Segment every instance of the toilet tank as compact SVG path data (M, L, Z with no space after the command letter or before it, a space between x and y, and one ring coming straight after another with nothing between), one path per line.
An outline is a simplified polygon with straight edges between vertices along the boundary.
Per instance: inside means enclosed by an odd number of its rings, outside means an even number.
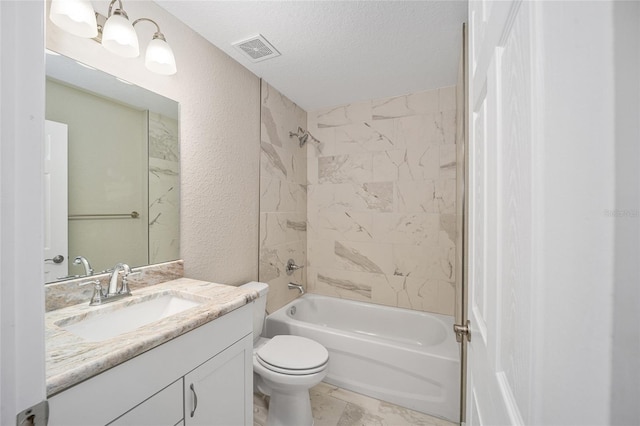
M262 333L266 312L266 304L268 289L269 289L268 284L254 281L245 284L239 287L258 292L259 296L256 300L253 301L253 339L255 343Z

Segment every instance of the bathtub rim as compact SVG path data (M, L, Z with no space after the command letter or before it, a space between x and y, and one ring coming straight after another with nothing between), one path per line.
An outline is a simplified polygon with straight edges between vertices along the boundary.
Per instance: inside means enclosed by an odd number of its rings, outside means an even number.
M422 353L427 352L433 356L460 361L460 346L456 341L453 326L455 320L453 316L384 305L309 293L305 293L267 316L273 320L288 323L302 327L308 327L322 330L331 333L341 333L350 335L359 340L371 339L386 346L396 347L400 346L405 349ZM369 308L373 307L389 311L396 310L420 317L433 317L444 325L446 337L442 342L432 345L411 344L375 335L362 334L348 330L331 327L311 322L299 320L288 315L290 308L302 300L312 299L327 300L331 302L354 304ZM265 335L267 324L265 319L263 335Z

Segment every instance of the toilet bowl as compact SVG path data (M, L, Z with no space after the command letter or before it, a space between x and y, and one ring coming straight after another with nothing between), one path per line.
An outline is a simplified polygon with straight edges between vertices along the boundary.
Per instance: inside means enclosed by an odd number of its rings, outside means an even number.
M286 335L280 335L269 339L260 337L264 320L264 316L268 286L263 283L251 282L243 286L257 291L261 295L254 303L254 346L253 355L254 387L261 392L270 396L267 426L313 426L313 421L309 396L309 389L320 383L327 373L328 363L328 351L324 346L310 339L298 336Z

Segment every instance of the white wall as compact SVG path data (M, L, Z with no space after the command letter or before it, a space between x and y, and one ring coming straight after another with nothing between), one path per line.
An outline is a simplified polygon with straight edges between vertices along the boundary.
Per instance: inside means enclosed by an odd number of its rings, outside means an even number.
M64 32L47 21L46 43L48 48L180 102L181 172L181 256L185 262L185 276L235 285L258 278L258 241L260 94L259 79L243 67L151 1L128 1L123 6L131 19L146 17L156 20L175 53L178 70L176 75L167 77L154 74L144 68L143 54L139 58L125 59L114 56L93 40L77 38ZM142 23L136 26L142 53L155 30L154 25ZM108 1L94 1L94 9L106 16Z

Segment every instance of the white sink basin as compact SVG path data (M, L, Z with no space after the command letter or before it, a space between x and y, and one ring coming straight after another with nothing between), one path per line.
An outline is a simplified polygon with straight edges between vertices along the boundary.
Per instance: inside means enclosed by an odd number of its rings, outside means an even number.
M88 341L97 342L109 339L192 308L200 305L202 303L170 294L165 294L158 297L143 299L135 303L125 305L114 305L92 312L88 315L82 315L59 321L56 325Z

